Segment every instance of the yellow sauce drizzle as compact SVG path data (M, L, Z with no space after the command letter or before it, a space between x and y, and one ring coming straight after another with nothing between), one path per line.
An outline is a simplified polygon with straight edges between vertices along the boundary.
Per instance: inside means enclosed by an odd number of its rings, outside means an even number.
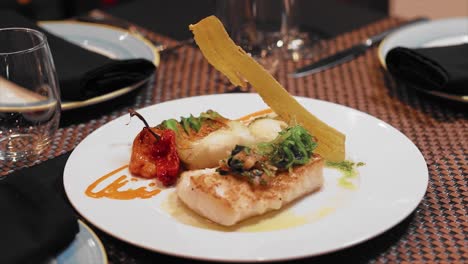
M319 210L313 213L302 215L298 215L289 209L292 205L277 211L273 211L260 216L252 217L233 226L227 227L217 224L199 215L190 209L178 198L176 192L171 192L162 204L162 209L171 215L176 220L184 224L200 228L225 232L262 232L280 230L299 226L319 220L335 211L335 208L327 207Z
M334 207L326 207L319 209L317 212L311 213L306 216L309 222L311 222L319 220L331 214L336 211L336 208Z
M124 186L130 181L139 181L135 178L128 178L125 174L119 177L113 181L108 185L104 187L99 191L95 191L96 187L107 179L113 176L119 172L127 168L128 164L114 170L107 174L101 177L91 184L88 187L85 192L86 195L93 198L102 198L104 197L112 199L123 200L128 200L137 198L146 199L150 198L158 194L160 191L159 189L153 190L148 190L145 186L135 189L119 190Z
M354 180L358 177L359 173L357 169L357 167L363 166L366 164L362 162L357 163L347 160L344 161L340 162L332 162L328 161L326 162L326 166L330 168L337 169L342 175L343 176L338 179L338 185L343 188L351 190L355 190L358 188Z

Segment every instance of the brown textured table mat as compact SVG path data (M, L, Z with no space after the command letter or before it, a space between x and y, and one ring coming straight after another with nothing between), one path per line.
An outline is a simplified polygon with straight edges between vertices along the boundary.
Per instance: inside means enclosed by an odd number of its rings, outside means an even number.
M369 241L345 250L323 256L302 260L294 261L290 263L328 263L333 262L366 263L463 263L468 260L467 239L468 227L466 203L468 199L467 180L467 135L468 127L466 105L436 98L408 89L404 85L395 83L382 69L377 58L377 49L373 48L363 55L350 62L320 73L297 79L287 77L287 73L299 66L306 64L311 61L290 62L281 64L275 76L291 94L319 99L345 105L370 114L394 126L411 139L420 150L427 162L430 180L426 195L416 210L404 221L385 233ZM159 65L156 76L147 86L140 89L132 99L112 105L101 115L92 116L84 122L77 123L64 121L66 125L58 131L51 147L41 156L40 160L45 160L71 150L90 133L102 125L127 112L128 107L138 108L165 101L191 96L229 92L232 88L222 75L209 65L196 47L184 46L175 54L165 57ZM97 230L105 245L110 263L186 263L188 261L144 250L115 239ZM324 56L358 43L368 36L398 25L400 21L393 18L388 18L330 40ZM144 35L151 41L175 44L172 40L140 28ZM31 160L24 162L0 164L1 173L40 161Z

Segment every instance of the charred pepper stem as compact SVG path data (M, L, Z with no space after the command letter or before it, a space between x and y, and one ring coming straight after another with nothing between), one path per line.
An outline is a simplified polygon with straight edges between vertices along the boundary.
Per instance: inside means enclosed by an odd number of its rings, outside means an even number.
M142 115L137 112L134 110L130 108L128 111L130 113L130 117L137 116L144 124L146 129L148 129L151 134L157 139L155 140L160 140L161 137L153 131L147 122Z

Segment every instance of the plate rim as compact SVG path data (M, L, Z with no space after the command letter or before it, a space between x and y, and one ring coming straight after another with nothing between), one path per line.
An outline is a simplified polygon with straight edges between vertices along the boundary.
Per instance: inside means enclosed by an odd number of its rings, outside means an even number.
M96 225L100 230L117 239L138 247L151 251L187 259L191 259L207 261L215 261L227 263L239 262L243 263L250 262L276 262L280 261L300 259L317 256L346 249L372 239L386 232L403 221L414 212L421 203L427 192L429 181L429 175L426 161L419 149L408 137L399 130L386 122L365 112L343 105L323 100L306 97L295 96L299 101L304 100L310 100L333 105L333 107L340 107L348 111L353 111L380 122L389 127L400 136L402 136L406 141L411 143L411 147L417 150L418 156L425 163L423 177L425 183L424 188L418 189L417 194L419 195L416 202L411 206L406 208L406 212L399 215L395 221L387 226L372 234L362 235L356 239L350 239L345 243L330 249L312 253L297 254L293 256L277 257L267 257L263 259L247 258L232 258L230 259L213 256L196 256L173 251L165 249L159 249L123 238L113 233L110 229ZM231 94L217 94L196 96L164 101L168 103L180 100L189 100L198 98L239 95L244 96L260 96L255 93L246 94L244 93L235 93ZM66 194L73 207L79 212L72 199L70 199L65 178L63 178ZM140 110L147 108L155 107L158 103L141 108ZM69 163L68 159L64 171L65 175ZM104 129L104 125L94 131ZM75 149L69 158L73 157ZM83 218L87 219L83 214ZM88 221L92 222L89 218Z
M43 20L38 22L38 26L45 25L75 25L82 26L95 27L110 30L127 34L138 40L144 44L150 49L153 56L153 60L152 62L157 68L160 63L160 55L157 48L146 38L139 34L117 27L109 25L89 22L76 21L72 20ZM112 91L112 92L97 96L85 100L79 101L67 101L61 103L62 110L66 111L96 104L107 101L128 93L136 89L151 79L151 75L143 80L131 85ZM50 32L52 34L56 33Z
M79 219L78 220L79 224L81 224L90 234L93 237L99 248L101 253L102 253L102 263L104 264L108 264L108 258L107 253L103 244L101 240L90 226L87 225L83 220Z
M97 249L101 254L102 260L98 263L107 264L108 264L108 257L104 246L101 240L97 235L92 228L87 225L83 220L77 218L77 222L79 226L79 231L76 236L80 236L79 235L81 232L81 228L90 235L90 236L96 244L98 249ZM76 241L76 237L75 238L70 244L70 245L61 252L57 254L54 259L55 260L60 257L63 253L69 249L70 249L72 243Z
M384 70L388 72L387 66L385 61L383 49L386 44L395 36L398 36L399 33L409 30L413 30L414 28L431 26L429 24L437 24L446 23L451 21L462 20L462 19L468 21L468 17L464 16L460 16L458 17L454 17L439 19L432 20L407 26L390 34L381 41L378 47L377 52L378 59L380 63ZM413 87L419 91L430 94L434 96L443 98L464 103L468 103L468 95L456 95L434 90L430 90L422 89L417 87Z

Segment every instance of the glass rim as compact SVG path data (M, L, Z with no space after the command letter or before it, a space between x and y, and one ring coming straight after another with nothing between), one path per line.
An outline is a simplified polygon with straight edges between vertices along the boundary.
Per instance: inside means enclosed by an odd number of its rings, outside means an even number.
M40 42L36 44L29 48L25 49L8 52L1 52L0 50L0 56L3 55L11 55L25 53L32 52L46 46L47 40L47 38L45 34L37 30L29 28L21 27L10 27L8 28L1 28L0 30L0 34L5 31L16 31L32 33L38 37Z

